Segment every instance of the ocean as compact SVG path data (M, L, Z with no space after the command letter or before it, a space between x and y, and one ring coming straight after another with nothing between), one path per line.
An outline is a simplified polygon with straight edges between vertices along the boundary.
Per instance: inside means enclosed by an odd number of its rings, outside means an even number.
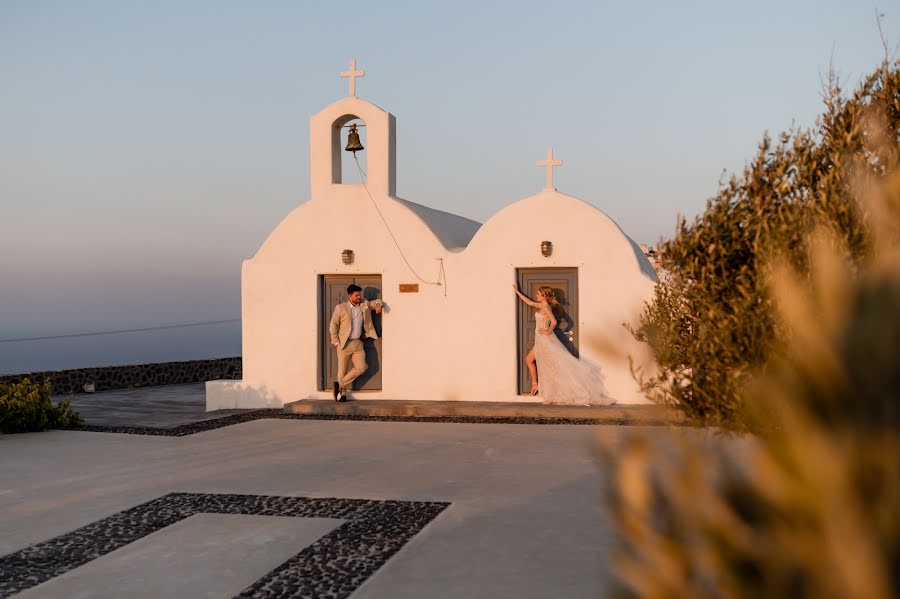
M0 374L12 374L17 373L117 365L175 361L236 356L241 355L241 322L228 322L220 324L178 329L170 329L85 337L4 343L0 343Z

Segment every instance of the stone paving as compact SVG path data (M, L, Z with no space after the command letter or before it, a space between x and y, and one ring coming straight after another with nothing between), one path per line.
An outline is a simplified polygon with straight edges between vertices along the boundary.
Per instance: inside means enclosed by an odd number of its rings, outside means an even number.
M611 584L608 562L614 537L602 509L604 477L596 457L596 440L644 430L660 436L707 435L705 431L690 428L446 423L263 418L178 437L67 431L0 436L0 596L29 587L24 596L59 596L61 587L85 598L122 585L131 597L217 596L398 598L441 597L603 597ZM196 409L202 405L202 386L114 392L123 410L109 410L108 393L77 397L76 407L92 422L140 425L139 411L159 426L177 426L211 416ZM264 517L328 519L336 524L305 531L259 524ZM173 539L189 538L191 550L213 556L189 561ZM257 562L240 556L261 553L272 558ZM223 524L218 514L231 514L240 521ZM222 538L234 538L232 548L222 548ZM153 412L175 402L172 413ZM197 407L188 410L188 397L195 397ZM140 586L132 582L136 572L143 576Z

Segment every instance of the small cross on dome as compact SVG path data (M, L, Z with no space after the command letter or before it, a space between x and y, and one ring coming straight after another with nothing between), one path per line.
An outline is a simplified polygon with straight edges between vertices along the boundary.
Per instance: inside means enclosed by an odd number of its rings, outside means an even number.
M560 166L563 164L563 160L554 160L552 147L547 149L547 155L545 160L541 160L536 163L539 166L546 168L546 183L544 189L547 190L555 190L553 182L553 167Z
M349 78L349 96L356 97L356 77L365 77L365 72L361 70L356 70L356 59L349 60L349 70L340 72L342 78Z

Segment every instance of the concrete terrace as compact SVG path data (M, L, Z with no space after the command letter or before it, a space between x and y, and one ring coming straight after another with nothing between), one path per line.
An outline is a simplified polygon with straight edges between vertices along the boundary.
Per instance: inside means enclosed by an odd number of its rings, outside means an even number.
M607 566L614 540L602 506L604 475L596 456L596 441L647 430L665 438L708 433L694 428L506 424L283 419L263 418L177 437L80 431L62 431L0 436L0 598L21 590L23 597L129 596L134 597L262 596L381 597L599 597L608 593L612 579ZM172 427L236 415L203 412L203 385L181 385L74 396L74 403L91 425Z

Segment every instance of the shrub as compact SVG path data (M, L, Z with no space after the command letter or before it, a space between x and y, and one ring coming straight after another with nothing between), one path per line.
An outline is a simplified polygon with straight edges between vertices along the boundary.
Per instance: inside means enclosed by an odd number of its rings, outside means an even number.
M871 256L873 244L870 228L873 215L859 204L860 180L882 180L897 167L900 154L900 63L886 63L864 80L853 94L846 98L832 75L825 93L825 111L812 130L796 129L780 134L776 143L767 135L742 173L731 177L692 224L679 220L674 238L660 244L660 262L667 276L662 277L655 296L632 333L651 346L660 369L655 373L636 373L647 395L659 403L674 406L702 422L737 429L746 429L744 390L757 373L764 372L775 349L785 341L785 331L779 327L769 289L776 255L792 266L802 278L809 278L809 234L818 226L826 229L839 240L853 271Z
M7 384L0 384L0 434L41 431L51 428L65 428L83 425L83 418L72 408L70 399L65 399L54 405L51 400L52 385L50 381L36 384L25 378L21 383Z
M776 340L767 342L766 368L742 388L742 423L759 434L724 440L697 432L667 438L634 431L618 447L604 446L605 470L611 473L608 501L621 544L611 566L621 583L618 595L651 599L686 597L848 598L886 599L900 596L900 304L900 178L896 130L874 121L868 123L870 140L883 170L862 159L857 172L848 172L869 227L858 238L828 221L801 242L810 249L809 260L798 263L790 248L770 265L767 300ZM867 251L854 251L853 245L864 237ZM900 113L900 95L895 96L892 109Z
M767 373L747 392L754 408L748 419L759 419L760 435L736 440L720 451L710 450L711 440L687 436L666 443L659 435L634 434L618 448L605 447L606 470L613 473L609 504L623 543L611 567L622 583L618 595L650 599L684 597L846 598L886 599L900 596L900 379L900 249L895 245L858 274L834 248L841 246L830 233L820 233L811 244L816 250L811 276L782 267L774 285L780 324L789 331L788 342L776 350ZM894 209L900 214L900 172L893 181Z

